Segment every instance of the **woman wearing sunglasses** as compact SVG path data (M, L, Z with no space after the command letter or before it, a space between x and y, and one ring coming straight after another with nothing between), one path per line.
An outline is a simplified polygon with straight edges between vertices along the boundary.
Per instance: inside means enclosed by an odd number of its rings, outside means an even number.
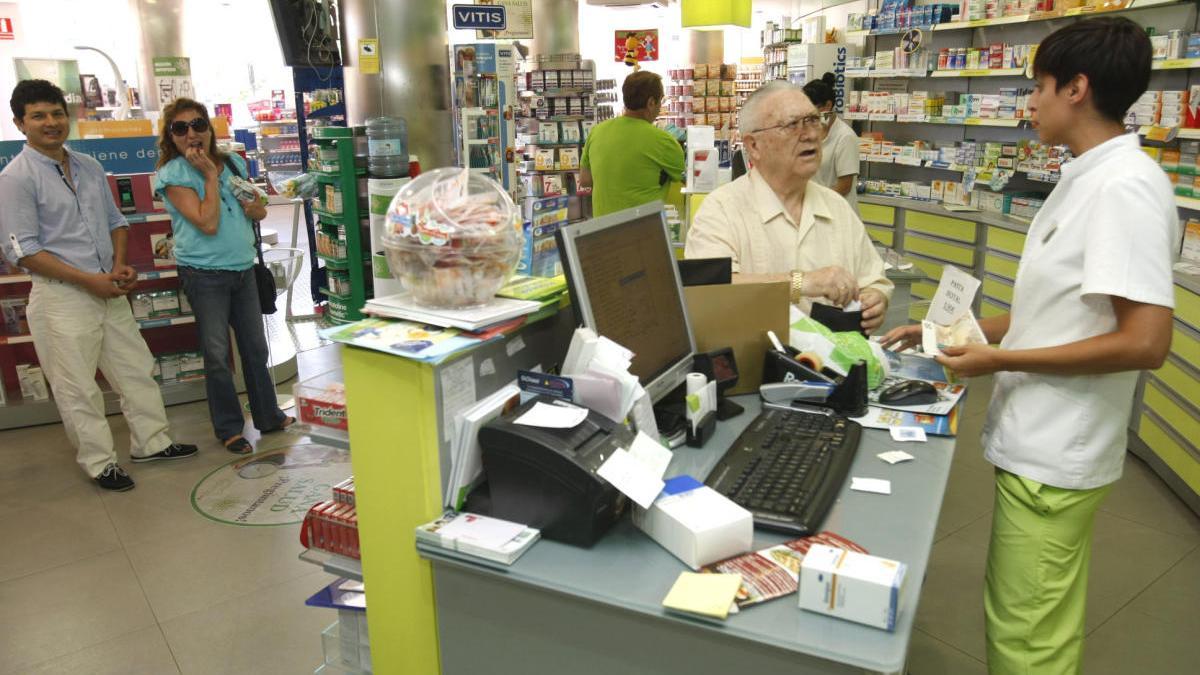
M180 281L194 312L204 357L208 406L216 435L231 453L250 454L254 448L243 435L245 422L230 367L229 327L235 334L255 428L264 433L283 429L295 421L279 409L267 362L269 358L253 269L256 254L252 222L266 217L266 208L258 201L240 202L233 194L229 180L235 175L246 176L246 164L240 156L219 153L206 108L195 100L179 98L164 108L154 191L161 196L171 217Z

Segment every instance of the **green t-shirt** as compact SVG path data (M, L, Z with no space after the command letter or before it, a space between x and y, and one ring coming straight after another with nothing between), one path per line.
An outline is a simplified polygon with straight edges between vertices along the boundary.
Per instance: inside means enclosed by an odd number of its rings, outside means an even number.
M580 162L581 166L590 170L593 184L593 216L599 216L665 198L668 182L659 180L664 171L670 181L681 181L685 167L684 153L678 141L665 131L644 120L623 115L603 122L593 128L586 140Z

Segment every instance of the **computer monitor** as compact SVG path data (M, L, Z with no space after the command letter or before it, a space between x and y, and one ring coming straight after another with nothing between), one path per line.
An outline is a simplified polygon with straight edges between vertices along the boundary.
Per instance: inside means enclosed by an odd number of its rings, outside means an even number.
M631 350L635 354L629 371L638 377L653 402L657 402L684 382L693 365L695 346L661 200L561 228L556 235L576 317L581 324Z

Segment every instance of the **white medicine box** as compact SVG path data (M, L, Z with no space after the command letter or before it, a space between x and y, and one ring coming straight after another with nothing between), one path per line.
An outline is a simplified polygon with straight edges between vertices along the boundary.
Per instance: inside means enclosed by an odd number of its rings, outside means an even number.
M663 491L647 510L634 506L633 521L636 526L692 569L749 551L753 543L753 514L692 477L684 475L667 480Z
M823 545L812 545L801 565L798 597L800 608L890 631L894 631L906 572L906 565L900 562Z

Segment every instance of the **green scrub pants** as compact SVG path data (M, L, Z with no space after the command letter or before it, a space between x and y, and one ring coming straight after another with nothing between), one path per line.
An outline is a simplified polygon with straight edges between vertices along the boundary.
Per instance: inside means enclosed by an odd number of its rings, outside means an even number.
M1095 513L1112 485L1086 490L1072 490L1053 487L997 469L994 513L987 563L984 599L989 673L993 675L1065 675L1081 673L1087 584Z

